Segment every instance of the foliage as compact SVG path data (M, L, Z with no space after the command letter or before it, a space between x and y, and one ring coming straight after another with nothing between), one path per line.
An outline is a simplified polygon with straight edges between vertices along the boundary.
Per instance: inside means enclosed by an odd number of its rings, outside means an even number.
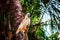
M53 28L55 28L56 24L58 26L58 23L59 23L59 18L57 16L59 16L60 14L59 14L59 11L58 11L59 9L58 8L55 8L55 9L53 8L54 5L52 4L53 2L55 5L57 4L57 5L59 5L59 2L56 1L54 2L54 1L52 1L50 2L50 0L47 1L47 0L45 0L43 1L43 0L33 0L31 1L31 0L20 0L21 4L22 4L23 10L26 15L26 13L30 13L31 14L31 25L29 30L29 33L28 34L29 34L29 37L31 37L31 39L29 38L29 40L38 40L39 39L39 40L58 40L57 36L58 36L58 33L56 32L56 33L53 33L53 31L52 30L55 30ZM47 25L50 25L51 28L51 35L48 37L46 36L45 32L47 32L48 33L47 30L46 30L43 27L44 26L47 27ZM48 14L50 17L51 20L50 20L47 17L48 21L45 21L45 22L40 21L43 19L43 17L45 14ZM32 39L32 37L37 39ZM54 12L53 14L52 11ZM49 5L51 5L51 7ZM49 9L50 7L51 9ZM33 36L31 36L32 34ZM53 10L51 11L51 10ZM54 13L56 13L54 14ZM58 14L56 15L56 14ZM55 18L55 17L57 17ZM47 24L47 23L49 23ZM56 4L55 4L56 3ZM53 6L52 6L53 5ZM57 10L56 10L57 9ZM45 18L46 19L46 18ZM58 19L57 18L58 18Z

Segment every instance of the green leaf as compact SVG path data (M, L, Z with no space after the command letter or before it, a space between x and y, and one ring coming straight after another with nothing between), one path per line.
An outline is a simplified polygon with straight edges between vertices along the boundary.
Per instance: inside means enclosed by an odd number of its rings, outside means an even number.
M20 0L20 2L23 6L24 3L24 0Z
M36 33L38 37L39 36L43 36L44 35L42 31L43 30L37 29Z

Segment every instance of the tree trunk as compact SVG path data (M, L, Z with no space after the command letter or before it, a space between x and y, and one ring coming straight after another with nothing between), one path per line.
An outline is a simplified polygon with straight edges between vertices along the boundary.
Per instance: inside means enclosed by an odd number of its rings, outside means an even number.
M12 40L29 40L28 39L27 33L22 32L22 31L17 34L16 35L16 31L19 26L21 22L24 18L24 14L22 10L22 7L19 1L20 0L11 0L10 5L10 15L11 13L13 20L12 18L13 22L11 22L11 27L13 28L12 32L13 30L13 36ZM15 39L15 38L16 38L17 39Z
M13 19L12 26L13 27L15 28L12 30L16 31L16 30L23 19L24 17L24 13L23 15L21 4L20 5L19 0L11 0L10 3L10 14L12 19L13 17L12 21Z
M22 10L22 7L20 3L19 0L2 0L0 2L1 17L0 17L1 19L0 20L1 21L0 24L4 24L0 26L4 28L0 29L1 32L2 32L2 35L4 36L4 38L0 39L0 40L27 40L28 36L27 36L27 33L25 33L21 31L21 32L19 32L18 34L15 34L17 29L18 28L21 22L24 19L24 14ZM8 38L5 38L5 37L8 37ZM3 30L3 31L1 31L1 30ZM0 37L2 37L1 35ZM4 31L4 33L3 32ZM5 27L5 28L4 27ZM3 34L4 34L4 35ZM8 36L7 35L8 35ZM27 37L27 38L26 37ZM5 39L4 38L5 38Z

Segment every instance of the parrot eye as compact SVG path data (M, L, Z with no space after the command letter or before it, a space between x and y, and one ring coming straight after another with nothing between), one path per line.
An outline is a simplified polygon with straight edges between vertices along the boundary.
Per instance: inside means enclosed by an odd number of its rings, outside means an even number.
M30 17L30 14L27 16Z
M27 16L30 17L30 13L27 13Z

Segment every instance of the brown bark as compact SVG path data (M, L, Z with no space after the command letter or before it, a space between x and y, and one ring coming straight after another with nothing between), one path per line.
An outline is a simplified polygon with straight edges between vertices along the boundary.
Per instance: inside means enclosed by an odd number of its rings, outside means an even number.
M13 21L12 27L14 27L14 31L16 31L16 30L23 19L24 17L24 13L23 15L21 4L20 5L19 0L11 0L10 5L10 11L11 13L10 14L12 15Z
M7 15L8 10L7 12L8 8L7 4L8 5L7 3L6 5L7 0L0 0L0 34L1 32L0 36L0 40L5 40L7 36L8 25L8 21L6 20L8 20ZM4 37L3 38L3 36L4 36ZM1 37L2 37L2 38L1 39Z
M20 24L23 19L24 19L24 13L23 14L22 7L20 3L19 0L2 0L0 1L0 7L2 12L1 14L2 16L1 18L2 18L2 20L0 19L1 20L1 24L3 24L2 27L5 27L5 28L3 28L3 30L5 29L5 31L3 36L5 36L4 38L1 39L0 40L4 39L4 40L28 40L27 32L22 32L22 31L17 34L15 34L16 33L16 31ZM7 35L9 36L7 37ZM11 26L11 29L10 29ZM3 25L5 25L3 26ZM12 31L11 30L12 30ZM6 35L5 35L6 34ZM5 37L6 37L6 38ZM5 38L5 39L4 39Z
M17 34L15 34L17 29L19 26L21 22L24 18L24 14L22 10L22 7L19 1L20 0L11 0L10 5L10 13L11 11L10 15L11 14L13 19L12 26L14 32L12 40L28 40L28 38L27 33L23 32L22 31ZM15 38L17 39L14 39Z

